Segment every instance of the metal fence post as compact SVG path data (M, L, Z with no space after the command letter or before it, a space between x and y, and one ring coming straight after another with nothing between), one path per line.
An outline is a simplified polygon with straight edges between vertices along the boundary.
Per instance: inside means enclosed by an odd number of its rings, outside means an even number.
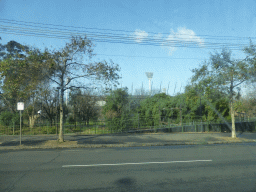
M14 136L14 130L15 122L13 122L13 126L12 133Z
M139 115L139 111L138 114L138 130L140 126L140 123L139 118L140 120Z

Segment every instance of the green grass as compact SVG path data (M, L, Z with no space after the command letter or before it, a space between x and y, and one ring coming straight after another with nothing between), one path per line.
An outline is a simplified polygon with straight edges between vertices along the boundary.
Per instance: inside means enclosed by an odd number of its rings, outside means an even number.
M31 128L26 126L25 126L21 128L23 136L24 135L30 135L47 134L56 134L56 127L54 126L44 126ZM0 127L0 134L3 135L19 135L20 133L20 128L19 126L15 126L14 131L13 133L13 127Z

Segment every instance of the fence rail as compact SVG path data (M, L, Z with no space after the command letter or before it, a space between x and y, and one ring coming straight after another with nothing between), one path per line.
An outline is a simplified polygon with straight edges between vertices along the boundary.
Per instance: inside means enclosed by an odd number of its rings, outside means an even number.
M231 122L228 122L228 124L221 122L217 123L213 122L195 122L179 124L165 124L154 126L148 126L132 127L128 127L124 129L114 129L106 126L104 121L97 121L99 122L94 122L88 125L80 123L76 124L64 124L64 134L89 134L87 135L96 134L123 133L144 133L149 132L147 133L154 132L231 132ZM37 124L35 127L31 128L27 126L22 127L22 135L27 135L58 134L59 130L59 124L52 126L48 124ZM256 121L243 121L241 122L236 122L236 131L256 131ZM5 127L1 126L0 129L0 135L20 135L20 129L19 125L16 126Z

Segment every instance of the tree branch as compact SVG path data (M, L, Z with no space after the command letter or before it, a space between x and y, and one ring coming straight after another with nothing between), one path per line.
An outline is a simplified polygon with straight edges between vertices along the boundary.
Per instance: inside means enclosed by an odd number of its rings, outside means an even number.
M239 85L246 81L247 80L242 80L241 82L233 86L233 88L234 88Z
M58 85L60 86L60 84L55 80L48 76L49 79L54 82Z

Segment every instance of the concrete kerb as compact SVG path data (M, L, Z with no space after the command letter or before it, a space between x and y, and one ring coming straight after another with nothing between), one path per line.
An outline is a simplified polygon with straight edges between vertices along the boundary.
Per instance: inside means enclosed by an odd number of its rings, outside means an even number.
M137 147L164 146L184 145L206 145L221 144L248 143L256 142L256 140L247 140L245 141L205 141L191 142L187 142L167 143L150 143L122 144L90 144L82 145L82 144L70 146L21 146L12 146L0 147L0 150L14 150L41 149L64 149L83 148L113 148L132 147Z

